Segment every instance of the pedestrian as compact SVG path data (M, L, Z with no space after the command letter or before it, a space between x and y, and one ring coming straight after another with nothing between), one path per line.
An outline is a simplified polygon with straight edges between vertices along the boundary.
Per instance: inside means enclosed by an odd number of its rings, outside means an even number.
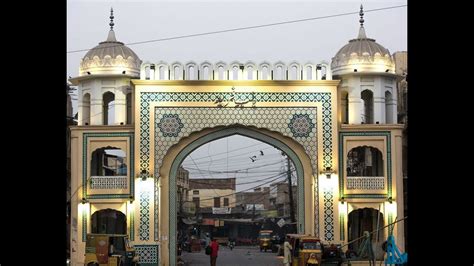
M216 240L212 236L211 239L211 243L210 245L212 250L210 256L210 258L211 266L216 266L216 260L218 255L219 245Z
M205 240L205 247L209 246L211 241L209 235L209 233L206 233Z
M289 266L290 265L292 260L291 259L291 252L292 248L289 242L290 238L287 234L287 236L283 246L284 250L284 255L283 262L285 266Z

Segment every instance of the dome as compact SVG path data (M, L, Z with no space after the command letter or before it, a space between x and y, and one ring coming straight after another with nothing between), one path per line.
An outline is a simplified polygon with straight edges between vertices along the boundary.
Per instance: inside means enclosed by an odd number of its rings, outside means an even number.
M341 48L332 59L331 68L333 72L333 75L338 75L356 72L373 73L394 73L395 69L394 62L388 49L379 44L373 39L367 38L363 24L363 11L361 6L360 16L361 16L360 22L361 24L359 31L358 37L349 41L350 42Z
M87 52L85 56L81 59L79 76L87 75L104 74L127 74L133 76L139 77L141 61L135 52L121 42L117 41L113 29L113 10L111 14L110 30L107 39Z

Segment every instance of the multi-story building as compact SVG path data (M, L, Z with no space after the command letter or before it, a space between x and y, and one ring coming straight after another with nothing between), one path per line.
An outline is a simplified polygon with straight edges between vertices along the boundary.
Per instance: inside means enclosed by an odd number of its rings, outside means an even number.
M189 179L189 189L190 191L188 200L195 202L197 208L216 207L235 207L236 199L236 178L203 178L201 179Z

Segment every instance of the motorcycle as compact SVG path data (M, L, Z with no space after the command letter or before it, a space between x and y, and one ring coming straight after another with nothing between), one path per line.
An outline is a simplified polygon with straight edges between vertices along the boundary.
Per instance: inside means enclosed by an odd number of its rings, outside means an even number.
M235 245L235 242L233 241L229 241L228 245L231 251L234 247Z

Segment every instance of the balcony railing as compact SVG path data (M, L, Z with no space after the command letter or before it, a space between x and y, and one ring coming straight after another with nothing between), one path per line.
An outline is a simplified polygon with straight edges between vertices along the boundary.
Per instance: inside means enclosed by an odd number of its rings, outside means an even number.
M128 176L92 176L91 179L91 189L127 189L128 187L127 180Z
M385 177L381 176L382 177L356 177L350 176L352 177L347 177L346 187L347 189L368 190L381 190L385 189Z

